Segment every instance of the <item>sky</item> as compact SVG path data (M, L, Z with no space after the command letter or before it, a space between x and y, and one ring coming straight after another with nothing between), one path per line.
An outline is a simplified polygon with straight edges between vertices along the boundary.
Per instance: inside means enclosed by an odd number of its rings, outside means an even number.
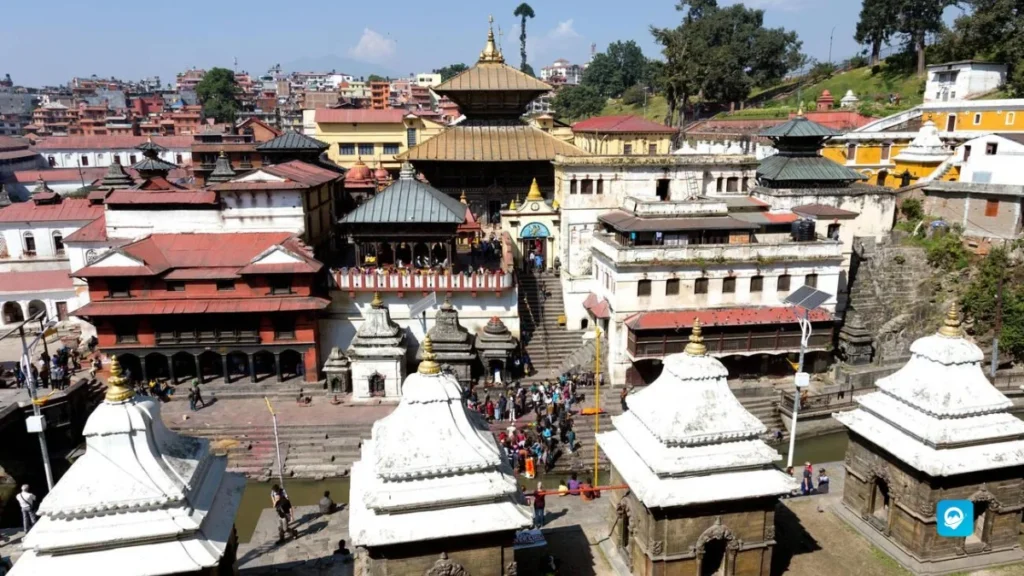
M495 32L502 31L502 45L508 62L519 65L519 23L513 12L519 1L476 0L414 1L307 0L298 3L264 0L188 0L130 3L127 10L85 9L81 0L48 0L44 13L62 16L48 19L40 30L41 4L27 0L4 0L3 16L0 20L0 76L8 72L16 84L32 86L64 84L75 76L113 76L130 80L159 74L163 83L173 82L175 74L189 68L232 67L257 75L278 62L290 72L298 68L333 68L359 76L373 72L393 76L424 72L456 62L474 63L485 41L488 14L495 16ZM649 57L659 54L648 28L677 26L681 18L673 0L536 0L530 3L537 15L527 23L529 61L536 70L558 58L585 62L592 43L602 52L611 41L634 39ZM765 10L765 25L797 31L805 53L821 61L828 60L830 34L834 26L832 58L839 61L860 50L852 38L861 3L844 0L748 0L745 4Z

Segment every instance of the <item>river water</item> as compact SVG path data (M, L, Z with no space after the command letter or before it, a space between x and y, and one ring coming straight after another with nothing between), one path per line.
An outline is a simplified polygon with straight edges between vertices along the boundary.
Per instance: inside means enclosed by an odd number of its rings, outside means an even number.
M275 481L265 482L250 480L247 484L236 519L236 527L240 543L246 543L250 541L261 513L266 509L271 507L270 489ZM333 500L338 503L348 504L350 482L348 478L334 478L321 481L285 479L285 488L293 504L297 506L317 504L325 490L329 491ZM809 460L812 464L841 461L844 459L847 443L847 433L843 431L820 436L797 440L794 465L798 466ZM563 476L557 475L547 475L531 480L519 479L520 484L531 490L536 489L536 482L543 481L547 489L556 489ZM780 467L784 466L788 443L774 447L783 455L783 460L778 463ZM606 475L603 470L598 482L607 483Z

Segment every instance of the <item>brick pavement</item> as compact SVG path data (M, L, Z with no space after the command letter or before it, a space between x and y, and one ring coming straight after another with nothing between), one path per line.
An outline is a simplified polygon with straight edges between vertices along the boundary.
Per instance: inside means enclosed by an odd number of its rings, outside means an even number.
M267 427L274 425L264 400L255 398L232 398L228 399L217 399L208 406L192 413L187 401L174 401L163 404L161 412L166 423L177 428L187 429L193 428L232 427L246 426ZM391 413L397 405L391 404L357 405L350 404L332 405L326 397L313 396L312 405L301 406L292 401L271 401L277 414L279 426L314 426L348 424L369 424ZM177 394L187 394L187 389L180 389ZM206 401L215 400L207 396Z

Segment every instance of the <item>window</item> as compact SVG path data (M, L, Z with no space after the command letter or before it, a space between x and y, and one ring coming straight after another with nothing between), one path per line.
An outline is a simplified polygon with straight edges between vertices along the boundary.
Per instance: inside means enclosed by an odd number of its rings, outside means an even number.
M708 278L700 278L695 280L694 289L694 294L708 294Z
M1008 112L1006 115L1005 120L1005 124L1008 125L1013 125L1015 122L1015 112Z
M275 340L295 340L295 323L293 317L286 317L284 318L277 318L274 320Z
M667 279L666 284L665 291L666 295L678 295L680 283L679 279Z
M235 282L232 280L218 280L216 283L216 287L218 291L235 291Z
M250 155L247 153L243 153L241 156L241 164L246 165L250 164L251 160L250 159Z
M407 128L407 146L411 148L415 146L417 142L417 138L416 129L412 128Z
M723 278L723 293L731 294L735 293L736 287L736 278L734 277Z
M790 290L790 286L791 276L787 274L779 276L777 284L777 291L781 292L784 291L788 292Z
M374 144L366 144L360 143L358 146L359 155L364 156L372 156L374 153Z
M751 277L750 284L750 293L761 293L763 290L763 276L758 275Z
M985 206L985 217L993 217L998 216L999 205L999 201L996 199L987 199Z
M818 274L809 274L805 276L804 285L813 288L817 288Z
M847 147L846 158L848 163L856 163L856 156L857 144L848 144Z
M133 322L117 322L114 326L115 334L117 343L138 343L138 334L137 325Z
M648 147L648 154L651 155L656 155L657 153L657 144L649 144Z
M178 281L166 281L166 290L169 292L185 292L185 283Z
M604 190L604 183L602 178L599 178L596 182L596 194L601 195L599 194L603 194Z
M107 280L108 296L110 298L130 298L130 283L128 279L118 278L110 278Z
M80 166L89 166L89 163L88 156L82 154L80 162Z
M726 192L739 192L739 177L728 177L726 183Z
M828 239L835 240L839 240L839 236L840 230L841 225L837 223L833 223L828 225L827 231L827 235Z
M133 165L137 163L137 157L135 154L131 154L129 157L129 163Z
M54 252L58 255L63 255L65 251L65 248L63 240L62 233L58 231L54 231L52 237L53 235Z
M270 277L270 295L284 295L292 293L292 278L287 275L276 275Z
M669 196L670 186L670 180L666 179L658 179L656 182L656 195L659 199L663 201L667 200Z
M585 179L581 181L581 194L593 194L594 182L592 179Z
M351 143L339 143L339 155L348 156L355 155L355 144Z
M994 142L986 143L986 152L985 150L986 155L996 155L998 148L998 143Z
M182 154L176 154L175 156L176 162L179 166L183 164L184 163Z
M881 145L881 161L887 161L890 159L891 149L891 145L887 143Z
M976 126L981 124L982 117L982 113L975 113L973 119L973 124Z
M652 281L648 279L638 281L637 292L637 296L651 296L651 291Z
M383 154L390 155L395 155L399 154L399 144L383 144Z
M624 144L623 147L623 154L626 155L631 155L632 153L632 145L630 144Z
M34 237L32 233L26 232L23 237L24 241L24 251L25 255L32 256L36 255L36 246Z
M972 147L969 145L965 145L964 148L963 160L966 161L970 158L971 150Z
M722 177L718 177L716 181L716 191L718 192L722 192L723 190L723 184L724 180Z
M47 159L49 166L52 168L56 166L56 161L54 156L48 156Z
M574 177L571 181L570 179L569 192L571 194L577 194L578 192L577 180Z
M887 170L879 170L876 181L878 186L884 186L888 177L888 173Z

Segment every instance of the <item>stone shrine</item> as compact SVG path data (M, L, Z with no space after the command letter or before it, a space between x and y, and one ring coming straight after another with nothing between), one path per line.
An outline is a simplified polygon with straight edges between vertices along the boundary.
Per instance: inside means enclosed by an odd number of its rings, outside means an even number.
M426 333L434 345L436 360L443 367L449 367L462 385L467 388L471 384L473 368L477 358L473 348L473 339L466 328L460 325L458 313L451 302L447 297L436 313L434 326ZM417 360L423 360L423 348L417 350Z
M865 326L861 315L851 307L846 310L844 326L840 329L838 338L839 355L844 362L851 366L862 366L871 364L873 356L873 338L870 332Z
M1024 493L1024 423L1010 412L1013 403L989 383L983 371L981 348L963 337L955 304L937 334L918 339L911 345L911 358L898 372L877 381L878 391L857 398L858 409L833 416L849 429L849 441L845 461L846 475L842 505L835 508L847 522L908 569L919 574L947 573L1024 560L1018 538ZM973 535L965 538L940 537L937 532L936 503L948 499L973 500L974 506Z
M112 576L159 575L209 576L234 573L236 542L234 521L246 482L242 476L226 473L226 457L211 455L208 440L182 436L170 431L161 420L159 400L151 397L137 398L123 377L116 357L112 357L105 401L96 408L85 425L86 450L39 505L39 520L23 541L25 552L9 574L17 576L37 576L79 574L100 574Z
M726 367L717 359L708 355L697 320L684 352L665 356L663 373L651 385L627 398L628 411L611 419L615 429L598 435L596 440L611 462L611 485L628 484L629 491L610 491L612 538L634 574L659 574L768 576L775 539L775 509L779 496L797 488L796 481L773 466L781 455L758 438L767 428L741 405L728 387Z
M323 367L323 371L325 374L327 394L352 394L351 363L347 356L337 347L333 347Z
M494 316L476 336L475 347L487 379L496 383L500 383L509 379L509 358L518 347L518 343L506 326L498 317Z
M393 413L374 423L371 438L363 442L360 460L352 466L349 531L352 543L357 547L355 573L373 576L400 574L507 576L517 574L512 547L516 531L531 526L531 513L520 499L516 481L487 424L479 414L465 409L460 385L455 377L441 372L429 336L422 342L423 360L416 371L405 380L402 399Z
M382 398L397 400L401 395L401 384L406 372L406 356L407 350L404 330L391 319L389 309L383 302L378 291L374 297L362 323L352 341L347 354L351 362L351 372L353 395L353 400L368 400L374 398Z

